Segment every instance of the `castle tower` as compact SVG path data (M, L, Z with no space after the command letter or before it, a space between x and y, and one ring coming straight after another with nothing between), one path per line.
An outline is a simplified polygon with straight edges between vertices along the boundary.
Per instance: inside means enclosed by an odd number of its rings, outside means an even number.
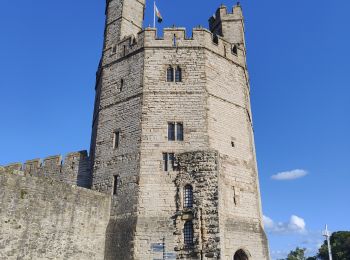
M249 81L245 58L243 19L240 5L235 7L232 14L223 5L210 20L210 31L202 28L193 29L192 38L186 38L185 28L166 28L162 39L157 38L156 28L141 29L145 1L135 0L107 0L106 32L103 54L97 75L95 106L91 146L91 158L93 165L93 188L112 195L113 203L106 238L105 259L132 259L243 259L264 260L269 258L267 242L263 227L250 106Z

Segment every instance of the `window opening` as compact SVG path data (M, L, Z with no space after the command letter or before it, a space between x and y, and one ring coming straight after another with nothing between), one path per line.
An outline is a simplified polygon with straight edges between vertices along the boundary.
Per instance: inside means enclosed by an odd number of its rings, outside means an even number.
M167 70L167 82L173 82L174 80L174 70L170 65Z
M179 66L176 68L175 75L175 82L181 82L182 80L182 70Z
M120 92L122 92L124 87L124 79L121 79L120 82Z
M168 122L168 141L175 141L175 123L170 122L169 124Z
M193 189L191 185L186 185L184 189L184 208L192 208L193 206Z
M172 171L176 170L175 159L175 154L173 153L163 153L163 170L167 172L168 171L172 170Z
M120 139L120 133L121 132L117 131L115 132L114 133L114 137L113 148L116 149L119 147Z
M238 53L238 49L236 45L233 45L232 49L232 53L235 55L239 54Z
M186 221L184 227L184 242L186 246L192 246L193 244L193 225L192 221Z
M167 153L163 153L163 167L164 171L168 171L168 154Z
M176 128L177 132L177 141L182 141L184 140L183 127L183 123L178 122L176 126L177 130Z
M213 42L216 44L218 44L219 39L217 35L215 35L217 34L213 35Z
M234 260L249 260L249 259L246 253L241 249L237 251L234 256Z
M117 195L119 183L119 176L114 176L113 185L113 195Z
M115 45L113 45L112 50L112 54L115 54L117 51L117 46Z

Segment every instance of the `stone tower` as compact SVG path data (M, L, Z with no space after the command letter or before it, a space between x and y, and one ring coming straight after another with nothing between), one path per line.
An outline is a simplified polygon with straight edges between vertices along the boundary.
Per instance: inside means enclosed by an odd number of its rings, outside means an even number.
M259 187L254 145L250 99L249 79L246 64L243 16L239 4L230 13L223 5L209 21L209 29L193 28L192 38L187 38L185 28L166 28L162 38L158 38L156 28L142 29L145 0L107 0L105 37L103 53L97 74L95 106L90 154L93 168L93 189L113 195L111 215L106 236L105 259L147 259L243 259L264 260L269 258L267 240L263 229Z

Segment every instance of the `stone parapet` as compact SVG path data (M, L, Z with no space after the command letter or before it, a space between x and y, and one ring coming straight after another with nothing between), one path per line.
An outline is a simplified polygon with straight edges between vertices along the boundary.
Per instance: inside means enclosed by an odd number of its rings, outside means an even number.
M21 172L26 175L43 176L47 176L66 183L75 185L87 188L90 188L91 182L90 159L86 151L81 151L77 152L73 152L66 155L63 161L61 155L50 156L43 159L37 159L27 160L24 164L20 163L13 163L2 167L4 172L16 173Z

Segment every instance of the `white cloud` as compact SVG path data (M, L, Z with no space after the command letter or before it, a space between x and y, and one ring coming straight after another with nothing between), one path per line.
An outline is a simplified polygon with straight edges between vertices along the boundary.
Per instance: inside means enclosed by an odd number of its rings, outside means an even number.
M296 169L294 170L282 172L276 174L271 176L272 179L274 180L283 181L292 180L296 179L301 178L307 175L309 173L305 170L301 169Z
M270 218L266 216L263 216L263 220L265 228L268 232L285 234L292 233L305 233L306 231L306 224L303 218L299 217L295 215L292 215L289 220L290 221L284 222L276 222L274 221Z
M288 228L291 230L300 231L305 231L306 224L305 223L304 219L301 218L295 215L292 215L288 224Z

